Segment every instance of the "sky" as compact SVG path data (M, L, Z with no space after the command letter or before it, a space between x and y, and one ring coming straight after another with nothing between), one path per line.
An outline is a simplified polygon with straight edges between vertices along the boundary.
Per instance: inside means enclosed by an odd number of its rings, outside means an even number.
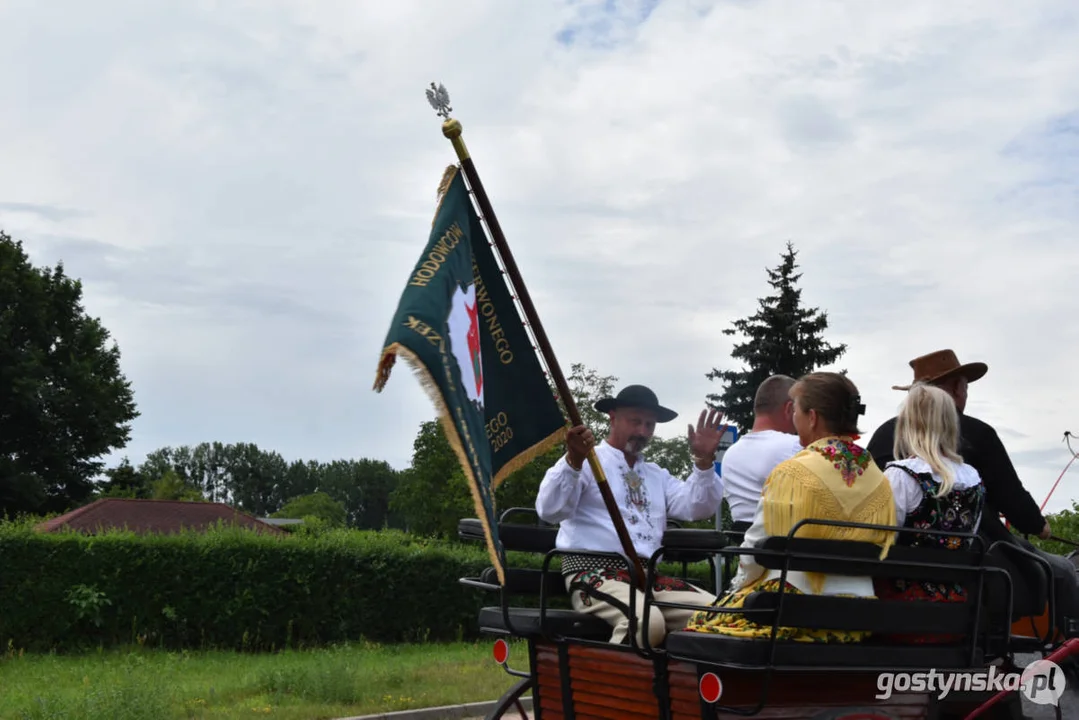
M1079 430L1079 384L1072 377L1079 339L1073 291L1079 256L1079 4L1072 0L912 2L569 0L370 1L98 2L0 2L0 228L24 243L35 265L57 264L85 284L85 306L115 337L140 411L128 446L108 457L138 462L153 449L212 441L251 442L293 461L372 457L406 468L419 425L435 411L414 377L400 364L381 395L372 390L379 354L400 294L426 242L443 170L457 159L424 95L431 82L444 83L473 158L563 369L578 361L627 383L646 383L682 415L658 434L680 435L718 385L704 377L712 367L736 367L724 328L755 310L788 240L798 250L804 302L828 312L827 340L849 346L839 362L862 391L866 435L896 412L913 357L945 347L990 369L971 389L967 412L996 426L1033 498L1040 503L1070 458L1063 432ZM1060 510L1079 497L1079 468L1073 465L1045 510Z

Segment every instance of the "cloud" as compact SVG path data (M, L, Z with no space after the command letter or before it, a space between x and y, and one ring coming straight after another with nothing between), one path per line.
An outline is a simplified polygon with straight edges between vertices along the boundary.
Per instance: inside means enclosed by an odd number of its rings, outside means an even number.
M997 426L1039 503L1059 473L1051 460L1074 417L1070 375L1079 340L1070 300L1079 258L1070 248L1079 226L1079 56L1079 8L1069 2L906 3L902 7L834 2L566 2L525 4L478 0L455 4L266 1L210 10L194 3L138 6L108 0L91 6L9 3L0 8L0 81L7 99L0 123L0 227L24 241L37 264L64 264L86 283L86 305L117 337L141 412L127 453L135 460L156 447L214 440L256 442L292 458L378 457L407 466L416 429L434 410L412 377L397 375L381 396L370 390L379 351L403 284L426 238L441 170L455 158L422 94L431 81L444 82L480 173L563 366L580 361L627 382L645 382L687 417L717 388L704 373L731 364L725 326L752 312L788 239L800 253L804 301L829 312L829 340L850 347L840 362L864 392L867 431L894 414L912 357L943 347L990 364L990 374L971 387L970 412ZM1063 480L1053 504L1070 496Z
M10 202L0 202L0 212L10 215L25 215L24 220L40 219L52 222L58 222L81 216L82 213L64 208L45 205L38 205L30 203Z

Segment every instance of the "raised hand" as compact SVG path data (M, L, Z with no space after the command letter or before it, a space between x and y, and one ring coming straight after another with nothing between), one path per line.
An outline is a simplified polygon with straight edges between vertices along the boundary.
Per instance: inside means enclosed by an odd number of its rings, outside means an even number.
M720 442L727 428L722 422L724 416L721 410L713 408L709 410L703 410L700 414L696 428L691 425L688 426L688 440L690 451L696 466L701 469L705 469L712 464Z
M579 425L568 430L566 435L567 455L567 461L575 470L580 470L594 444L594 438L592 433L585 425Z

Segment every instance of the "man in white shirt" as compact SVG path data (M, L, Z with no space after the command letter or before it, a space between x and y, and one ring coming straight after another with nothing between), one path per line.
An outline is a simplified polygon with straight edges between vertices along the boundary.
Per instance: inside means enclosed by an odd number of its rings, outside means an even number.
M696 428L689 424L688 439L695 468L684 482L639 455L652 437L656 423L672 421L678 414L660 405L656 396L647 386L630 385L613 398L603 398L593 407L611 417L609 436L594 448L635 549L644 566L660 545L669 517L690 521L714 517L722 501L723 485L714 468L714 457L720 441L722 413L701 411ZM590 431L582 425L567 431L567 453L546 473L538 492L535 509L543 521L560 524L556 548L621 553L623 548L586 458L595 441ZM635 592L636 638L643 645L644 594L632 587L625 563L617 559L568 554L562 556L562 569L575 611L597 615L613 625L612 644L627 641L630 592ZM713 595L679 579L659 577L652 588L657 600L706 606L716 600ZM648 643L657 647L669 631L683 628L693 610L651 607L649 614Z
M789 397L790 388L796 383L795 379L785 375L772 375L759 385L754 398L754 423L751 430L732 445L724 455L721 469L725 495L730 508L735 532L744 532L751 526L764 483L774 467L802 450L793 421L793 403Z

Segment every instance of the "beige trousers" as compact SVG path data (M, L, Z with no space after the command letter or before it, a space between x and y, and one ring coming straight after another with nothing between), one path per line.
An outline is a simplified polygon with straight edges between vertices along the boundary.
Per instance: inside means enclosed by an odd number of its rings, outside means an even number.
M594 615L601 618L614 627L610 642L616 644L624 643L629 630L629 607L631 594L635 595L633 611L636 618L636 637L639 646L643 647L644 603L644 593L631 586L628 571L603 569L578 572L564 578L575 612ZM716 596L679 578L655 577L652 596L655 600L707 607L716 601ZM659 646L669 632L683 629L695 611L678 608L658 607L651 605L648 614L648 638L650 647Z

